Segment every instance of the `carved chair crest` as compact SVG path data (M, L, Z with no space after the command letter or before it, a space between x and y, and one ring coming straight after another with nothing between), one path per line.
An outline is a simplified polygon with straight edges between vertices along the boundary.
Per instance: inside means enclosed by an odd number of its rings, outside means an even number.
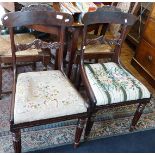
M124 25L129 26L127 25L131 25L135 22L135 18L132 14L128 14L123 12L122 13L120 9L113 6L103 6L102 8L98 8L95 12L89 12L84 15L83 20L84 25L86 31L86 27L91 24L100 23L110 23L119 24L123 26ZM109 37L106 37L102 35L102 36L97 37L92 39L85 38L85 46L89 45L98 44L107 44L111 46L115 45L116 46L120 46L122 38L118 37L113 38L113 37L109 39ZM121 29L122 33L124 29Z
M32 43L22 44L17 44L16 47L16 51L21 51L29 49L36 49L34 48L39 49L47 49L45 48L54 49L59 49L61 45L61 43L59 42L55 42L51 43L53 42L48 43L43 41L39 39L35 39Z
M21 9L22 13L24 11L47 11L54 12L55 10L50 6L46 4L31 4L33 5L26 6Z
M92 39L86 39L86 44L84 45L88 46L86 45L100 44L107 44L111 46L114 45L120 45L121 39L109 39L105 37L103 35L96 38Z

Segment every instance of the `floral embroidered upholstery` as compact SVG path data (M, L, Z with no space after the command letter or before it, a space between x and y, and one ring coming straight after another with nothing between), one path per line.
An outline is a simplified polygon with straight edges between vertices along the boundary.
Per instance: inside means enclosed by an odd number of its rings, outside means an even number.
M107 62L109 63L98 64L89 64L85 65L85 68L88 79L95 95L97 101L97 105L102 105L116 103L127 101L135 100L145 98L150 98L150 94L147 88L134 77L128 72L124 69L116 64L112 62Z
M54 70L52 71L30 72L18 74L16 89L15 101L14 116L14 120L15 124L32 121L43 119L53 118L58 117L75 114L82 113L87 111L87 105L85 101L84 100L72 86L72 85L63 74L59 71Z
M0 38L0 56L12 56L10 44L10 36L8 35L1 35ZM25 34L16 34L15 36L15 40L16 44L21 43L19 44L29 43L35 40L35 39L34 35L27 33L23 33ZM32 49L31 50L19 51L17 53L16 52L17 56L23 56L34 55L38 55L41 51L42 50Z

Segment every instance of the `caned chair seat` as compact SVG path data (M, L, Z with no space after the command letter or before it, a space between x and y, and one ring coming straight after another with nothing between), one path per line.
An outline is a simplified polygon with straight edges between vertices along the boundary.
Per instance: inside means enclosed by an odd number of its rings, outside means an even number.
M86 74L87 74L89 82L92 88L95 95L97 101L97 105L103 105L115 103L120 103L120 102L136 100L146 98L150 98L150 94L147 88L140 82L128 72L124 69L116 64L117 63L109 62L107 63L99 64L93 64L85 65Z
M107 52L111 52L113 49L113 47L109 45L105 44L99 45L101 44L96 44L94 45L87 45L85 48L85 52L83 53L90 54L94 54ZM92 34L87 34L88 38L91 39L98 37L99 37L99 36ZM80 37L78 40L78 48L80 51L81 47L81 43L82 39ZM108 36L109 39L109 35L111 37L109 34L105 36Z
M84 100L72 86L70 82L67 79L62 73L63 72L56 70L51 71L32 72L22 73L18 75L17 81L15 98L14 117L14 122L15 124L34 121L38 120L58 117L75 114L86 112L87 110L86 102Z
M85 53L87 54L91 53L89 54L93 54L94 52L94 54L107 52L111 52L112 50L112 48L108 45L103 44L101 45L90 45L86 46Z
M11 36L7 35L1 35L0 38L0 46L1 44L0 52L0 56L6 57L10 57L12 56L10 44L10 39L9 37ZM16 34L15 37L15 41L18 43L22 44L26 43L30 43L34 41L35 39L35 37L33 35L28 33L23 33L25 34ZM17 53L17 57L20 56L26 56L39 55L41 52L41 50L34 49L30 49L28 50L22 51L18 51Z

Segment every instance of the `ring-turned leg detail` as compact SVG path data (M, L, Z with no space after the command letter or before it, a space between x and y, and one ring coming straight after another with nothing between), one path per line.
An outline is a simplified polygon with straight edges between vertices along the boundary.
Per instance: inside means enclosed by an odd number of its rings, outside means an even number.
M75 148L79 145L81 136L82 134L85 123L86 119L85 118L83 119L78 119L78 122L75 135L74 148Z

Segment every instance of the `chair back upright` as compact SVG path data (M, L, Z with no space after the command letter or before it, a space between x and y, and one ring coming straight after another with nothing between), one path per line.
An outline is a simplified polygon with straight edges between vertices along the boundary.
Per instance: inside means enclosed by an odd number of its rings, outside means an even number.
M85 64L84 63L84 54L85 46L94 44L95 45L96 43L101 44L107 44L111 46L114 46L114 49L112 53L111 51L112 57L112 61L118 63L120 62L119 58L121 50L122 44L126 35L126 33L127 27L133 25L136 20L136 18L134 15L127 13L121 12L120 10L113 6L103 6L102 8L98 8L95 12L89 12L84 15L83 20L82 20L84 25L82 41L81 48L81 65ZM116 38L108 39L103 35L100 36L96 38L91 39L87 39L87 30L88 26L94 24L98 24L96 23L105 24L120 24L122 28L121 30L121 34L120 36Z
M14 73L16 76L16 52L20 50L20 51L29 49L30 48L42 49L47 48L53 49L54 47L55 49L59 48L58 59L58 69L62 71L63 71L63 56L64 40L65 30L67 26L71 26L73 22L73 17L70 15L66 13L55 12L49 11L38 11L34 10L36 11L21 11L10 13L5 14L2 18L2 21L4 26L9 28L11 45L12 54L12 58L13 64ZM49 28L53 27L54 29L55 27L59 28L59 32L60 40L59 42L49 43L44 42L40 40L35 40L31 43L22 45L22 44L15 45L14 34L14 30L13 32L14 27L25 26L29 27L28 26L32 27L37 25L40 26L42 26L40 31L49 33L50 32Z

